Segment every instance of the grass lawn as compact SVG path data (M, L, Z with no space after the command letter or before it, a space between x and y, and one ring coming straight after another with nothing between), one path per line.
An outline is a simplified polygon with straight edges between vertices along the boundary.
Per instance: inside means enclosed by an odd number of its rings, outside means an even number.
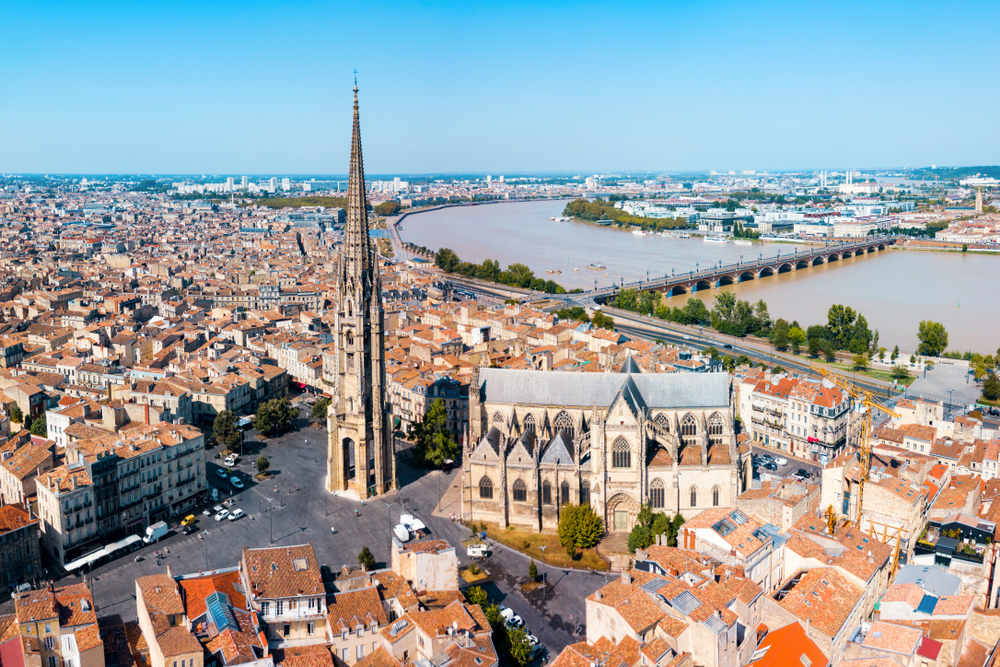
M854 371L853 366L849 364L835 362L833 363L813 360L824 365L841 371L846 375L853 373L863 376L892 383L893 379L890 371L874 370L858 371ZM916 377L912 375L905 379L897 380L898 385L903 385L908 386L914 382Z
M609 565L592 549L577 550L582 554L579 560L572 560L567 554L564 548L559 542L558 535L550 533L535 533L518 526L513 526L502 530L495 524L487 523L487 535L493 539L549 565L560 567L566 567L587 568L597 570L609 570ZM543 558L542 546L546 547Z
M473 583L487 578L487 574L480 568L476 565L476 570L477 574L474 574L471 567L460 570L461 577L468 583Z

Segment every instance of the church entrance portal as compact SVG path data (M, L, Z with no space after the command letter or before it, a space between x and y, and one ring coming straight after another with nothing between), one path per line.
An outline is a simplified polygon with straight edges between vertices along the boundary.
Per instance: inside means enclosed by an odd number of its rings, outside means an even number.
M614 530L628 530L628 512L623 510L616 510L614 513Z

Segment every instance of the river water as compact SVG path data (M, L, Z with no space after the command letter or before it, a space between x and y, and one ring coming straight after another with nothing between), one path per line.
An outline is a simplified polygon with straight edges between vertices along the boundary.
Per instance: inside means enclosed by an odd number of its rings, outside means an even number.
M911 352L917 347L916 330L921 319L943 322L949 334L949 349L995 352L1000 344L1000 257L969 254L891 250L721 288L749 301L766 300L772 317L799 321L803 326L826 323L826 312L833 303L847 304L866 316L870 326L880 331L881 346ZM503 268L514 261L529 265L538 277L552 279L566 287L588 289L618 283L665 275L673 269L677 274L716 264L773 256L807 248L807 244L756 243L751 246L709 243L700 238L684 239L638 236L626 231L573 222L556 222L549 218L561 216L565 200L456 207L409 216L402 222L402 239L434 249L448 246L466 261L498 260ZM695 293L711 307L716 289ZM668 305L683 305L689 294L668 299ZM585 268L592 263L606 264L607 270L596 271ZM545 274L549 268L561 270L562 274Z

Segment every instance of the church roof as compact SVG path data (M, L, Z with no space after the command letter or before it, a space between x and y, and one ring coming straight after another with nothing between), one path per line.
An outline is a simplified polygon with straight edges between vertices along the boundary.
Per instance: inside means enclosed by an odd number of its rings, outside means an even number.
M573 406L586 408L594 405L609 407L623 389L623 375L616 373L586 373L524 370L497 368L480 368L479 383L484 402L533 405ZM628 381L634 389L628 389L651 408L680 408L723 407L729 405L729 375L722 373L647 373L626 375Z
M573 464L574 460L571 453L573 448L572 443L567 437L564 432L559 431L554 438L550 441L541 457L541 462L552 464L559 462L559 464Z
M631 375L627 375L616 398L616 401L620 399L626 402L629 407L632 414L638 418L643 415L647 407Z
M625 374L637 374L641 373L641 370L635 361L630 350L619 372Z

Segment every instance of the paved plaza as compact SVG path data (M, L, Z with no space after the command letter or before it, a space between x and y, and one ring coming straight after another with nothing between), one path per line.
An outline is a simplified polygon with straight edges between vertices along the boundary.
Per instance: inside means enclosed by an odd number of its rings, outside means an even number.
M976 382L969 372L969 362L942 358L936 360L935 366L925 373L921 372L910 386L906 393L938 401L944 401L950 410L958 410L966 406L975 404L982 394L982 385Z
M222 462L214 457L219 448L210 449L206 479L234 500L230 508L242 508L248 516L236 521L217 521L198 512L197 534L185 535L173 530L166 538L137 552L144 560L135 563L131 555L96 568L91 575L99 615L118 614L125 620L136 619L134 578L165 571L168 563L175 575L236 566L243 546L291 545L312 542L320 562L336 572L345 564L357 567L357 554L367 545L383 567L389 563L390 531L404 509L425 521L432 537L443 538L457 548L462 565L470 563L461 544L472 536L469 530L448 515L460 513L461 470L432 471L411 467L405 449L398 462L399 492L364 503L324 492L326 429L306 426L296 431L261 443L248 437L238 468L248 487L238 493L217 477L216 468ZM526 576L531 559L501 545L482 566L490 573L489 581L481 583L494 600L515 609L553 657L566 645L583 638L586 596L605 583L611 575L555 569L538 562L538 569L548 577L550 591L529 601L516 587L516 581ZM260 484L254 480L252 462L260 453L270 458L272 478ZM162 565L155 564L154 551L167 552ZM0 607L0 614L8 611L12 604L8 599ZM64 583L79 581L79 577L62 577Z

